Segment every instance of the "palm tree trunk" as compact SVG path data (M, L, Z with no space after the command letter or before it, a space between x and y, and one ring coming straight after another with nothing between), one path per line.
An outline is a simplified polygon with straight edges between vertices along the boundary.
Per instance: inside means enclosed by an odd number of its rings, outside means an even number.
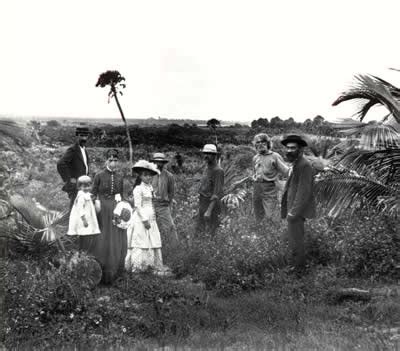
M131 137L129 131L128 125L126 120L122 109L118 99L117 94L114 87L113 91L116 103L120 113L125 126L127 138L128 139L129 151L129 160L131 167L133 163L133 149Z

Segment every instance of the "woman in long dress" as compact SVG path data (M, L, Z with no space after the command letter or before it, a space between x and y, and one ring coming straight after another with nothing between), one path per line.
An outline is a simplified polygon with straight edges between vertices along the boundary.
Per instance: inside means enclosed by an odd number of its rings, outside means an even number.
M133 189L134 203L135 209L132 220L132 225L128 230L128 253L125 261L125 265L128 270L135 271L141 271L146 269L150 266L157 271L163 271L163 265L161 247L162 247L159 229L158 228L152 201L153 197L152 179L155 174L160 174L155 164L149 162L144 160L139 160L133 167L133 171L138 173L141 182Z
M106 158L107 156L106 168L95 175L92 192L98 199L100 203L100 210L98 214L99 224L101 233L94 238L94 245L93 254L100 264L102 268L102 282L109 285L124 268L124 262L127 251L127 237L126 230L119 228L113 224L113 212L117 202L121 201L123 192L123 180L121 175L117 173L119 154L117 150L112 149L107 151Z

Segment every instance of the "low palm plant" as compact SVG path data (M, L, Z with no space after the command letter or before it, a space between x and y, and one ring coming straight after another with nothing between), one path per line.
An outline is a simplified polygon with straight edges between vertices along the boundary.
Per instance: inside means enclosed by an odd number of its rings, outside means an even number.
M65 253L65 244L69 239L64 235L58 234L65 230L68 224L69 214L68 210L61 212L39 209L32 200L18 195L9 195L9 201L10 206L14 212L15 226L8 225L6 232L3 232L11 242L11 246L15 251L20 253L24 252L30 255L41 255L54 252L54 247Z

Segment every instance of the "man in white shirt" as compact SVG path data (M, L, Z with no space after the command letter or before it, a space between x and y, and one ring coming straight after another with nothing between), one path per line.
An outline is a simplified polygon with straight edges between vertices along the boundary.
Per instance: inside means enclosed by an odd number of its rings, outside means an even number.
M63 191L67 192L70 202L70 208L73 204L77 193L76 181L80 176L89 174L89 158L86 149L86 144L90 133L88 127L78 127L76 130L76 143L67 149L65 153L60 159L57 164L57 170L64 182Z

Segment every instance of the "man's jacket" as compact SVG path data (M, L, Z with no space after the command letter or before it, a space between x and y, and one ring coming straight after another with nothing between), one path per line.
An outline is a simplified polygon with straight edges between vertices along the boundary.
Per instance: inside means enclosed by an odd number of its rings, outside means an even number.
M67 149L65 153L57 163L57 169L62 179L66 183L63 187L62 190L67 192L71 192L76 188L76 184L70 184L71 177L77 179L81 176L87 174L85 165L81 150L79 144L75 144ZM87 163L89 170L89 158L85 148Z
M282 198L281 213L282 218L286 218L289 213L295 217L311 218L315 217L316 211L314 193L314 170L310 162L301 155L294 163L292 171L286 184Z

